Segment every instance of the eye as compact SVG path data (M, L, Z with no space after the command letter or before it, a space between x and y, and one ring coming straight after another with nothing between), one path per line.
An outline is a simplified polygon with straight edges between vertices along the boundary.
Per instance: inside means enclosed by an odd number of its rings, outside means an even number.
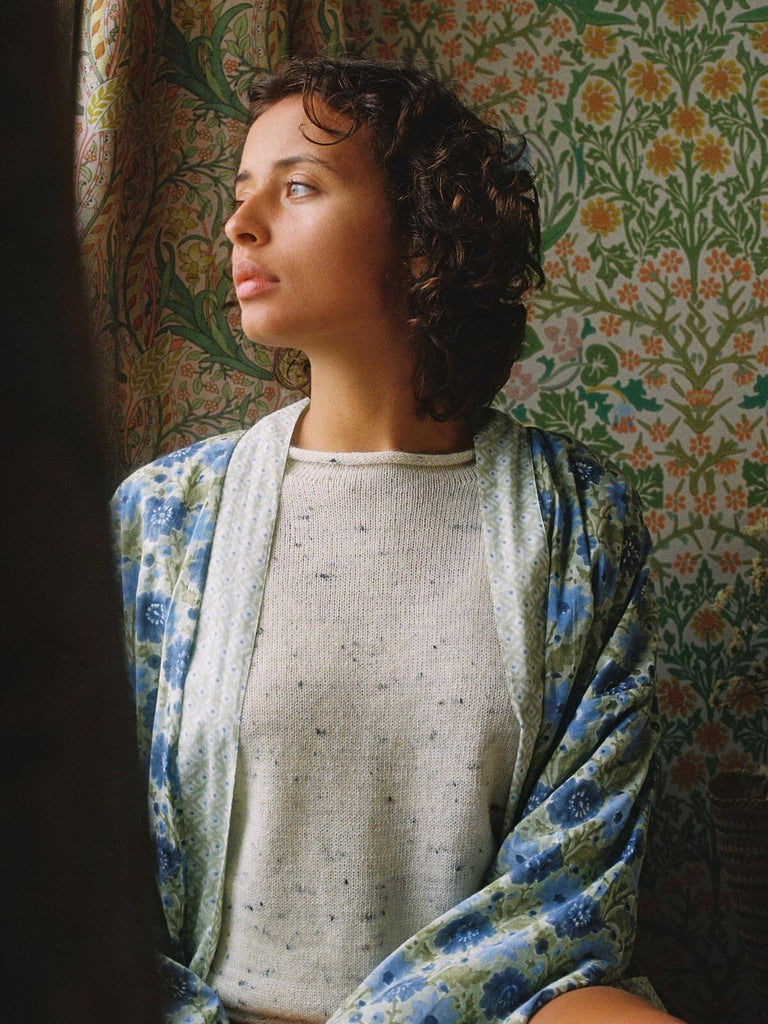
M316 190L314 187L304 182L293 180L289 180L286 184L287 195L292 198L300 198L310 194Z

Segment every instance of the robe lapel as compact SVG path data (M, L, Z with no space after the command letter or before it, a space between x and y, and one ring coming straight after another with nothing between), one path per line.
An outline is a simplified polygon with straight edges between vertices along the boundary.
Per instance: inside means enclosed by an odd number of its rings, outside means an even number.
M248 431L236 445L227 469L214 536L195 645L185 684L178 757L187 855L187 896L184 928L192 972L205 978L210 968L219 931L227 841L234 783L241 709L256 635L285 462L295 424L306 403L304 399L261 421Z
M505 833L511 827L524 783L530 767L541 721L549 562L548 542L542 518L527 433L521 424L496 411L475 437L478 482L491 590L505 673L520 732L518 752L513 771L504 829Z

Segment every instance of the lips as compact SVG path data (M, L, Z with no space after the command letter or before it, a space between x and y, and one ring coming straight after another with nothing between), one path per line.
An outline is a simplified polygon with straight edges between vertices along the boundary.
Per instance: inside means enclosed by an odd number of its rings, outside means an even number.
M249 261L241 261L234 264L233 271L233 278L238 299L248 298L270 289L280 280L273 274L260 264Z

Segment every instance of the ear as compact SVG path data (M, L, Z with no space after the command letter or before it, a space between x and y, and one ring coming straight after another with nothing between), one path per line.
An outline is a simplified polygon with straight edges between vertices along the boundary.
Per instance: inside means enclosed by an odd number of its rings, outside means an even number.
M412 278L417 278L422 276L425 272L427 268L427 261L425 256L411 257L408 264L410 272Z

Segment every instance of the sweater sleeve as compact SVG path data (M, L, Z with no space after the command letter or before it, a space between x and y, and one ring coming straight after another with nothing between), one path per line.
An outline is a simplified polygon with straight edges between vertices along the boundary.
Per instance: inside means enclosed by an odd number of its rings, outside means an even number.
M631 954L635 928L637 887L653 790L653 753L658 733L654 695L655 609L648 578L649 543L637 498L618 473L587 453L546 434L532 439L543 520L548 533L550 561L541 725L530 771L513 826L500 847L487 885L414 935L380 965L333 1015L332 1024L394 1024L401 1021L446 1024L493 1021L523 1024L548 1001L571 988L619 981Z

